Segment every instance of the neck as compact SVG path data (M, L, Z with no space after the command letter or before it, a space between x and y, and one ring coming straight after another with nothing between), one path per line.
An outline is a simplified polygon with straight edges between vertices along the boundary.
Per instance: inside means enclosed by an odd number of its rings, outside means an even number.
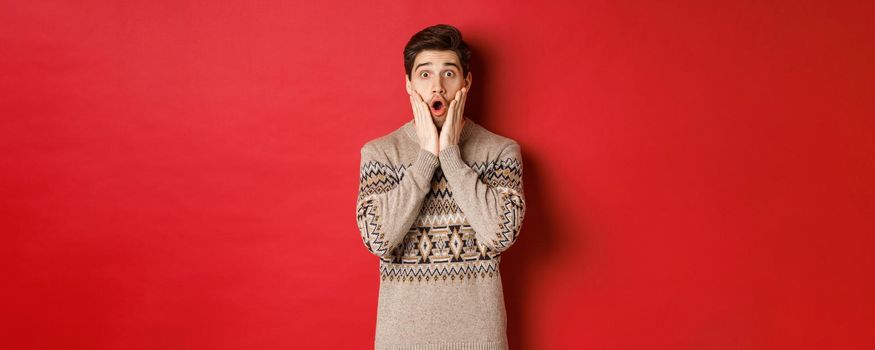
M472 120L466 119L466 123L462 128L459 141L466 139L469 134L473 133L476 123ZM414 121L410 120L407 124L408 125L407 132L408 136L414 141L418 141L418 137L414 125ZM435 125L438 131L440 131L442 127L442 124L439 126L435 120Z

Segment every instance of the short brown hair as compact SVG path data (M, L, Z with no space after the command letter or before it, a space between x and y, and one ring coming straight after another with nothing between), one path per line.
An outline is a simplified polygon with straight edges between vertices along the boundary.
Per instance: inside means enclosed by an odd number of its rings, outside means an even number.
M462 67L462 77L466 77L469 70L469 63L471 56L471 51L467 44L463 41L461 32L456 28L450 25L442 24L438 24L426 28L413 35L404 48L404 62L406 74L411 75L416 55L424 50L450 50L456 53Z

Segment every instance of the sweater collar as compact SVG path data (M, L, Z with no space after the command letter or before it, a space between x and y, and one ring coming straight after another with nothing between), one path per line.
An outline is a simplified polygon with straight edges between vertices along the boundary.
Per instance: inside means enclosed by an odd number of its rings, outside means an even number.
M465 117L465 123L461 132L460 137L459 143L461 143L472 135L477 124L473 122L470 118ZM403 125L404 132L409 136L412 141L418 144L419 140L416 131L415 126L412 119ZM437 131L440 133L440 130Z

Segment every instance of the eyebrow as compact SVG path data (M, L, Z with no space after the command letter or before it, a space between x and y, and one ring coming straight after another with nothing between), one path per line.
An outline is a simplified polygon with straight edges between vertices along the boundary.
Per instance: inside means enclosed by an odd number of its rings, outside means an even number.
M444 66L452 66L458 68L456 69L460 69L460 67L456 64L452 62L446 62L445 61ZM415 67L414 71L415 70L419 69L422 66L429 65L433 64L431 62L427 62L425 63L421 63Z

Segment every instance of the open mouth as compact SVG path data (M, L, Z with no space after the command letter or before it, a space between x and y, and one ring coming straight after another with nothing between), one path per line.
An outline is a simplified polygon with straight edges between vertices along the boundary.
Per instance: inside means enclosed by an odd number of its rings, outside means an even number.
M439 100L432 102L431 107L433 114L439 115L443 113L444 109L445 106L443 102Z

